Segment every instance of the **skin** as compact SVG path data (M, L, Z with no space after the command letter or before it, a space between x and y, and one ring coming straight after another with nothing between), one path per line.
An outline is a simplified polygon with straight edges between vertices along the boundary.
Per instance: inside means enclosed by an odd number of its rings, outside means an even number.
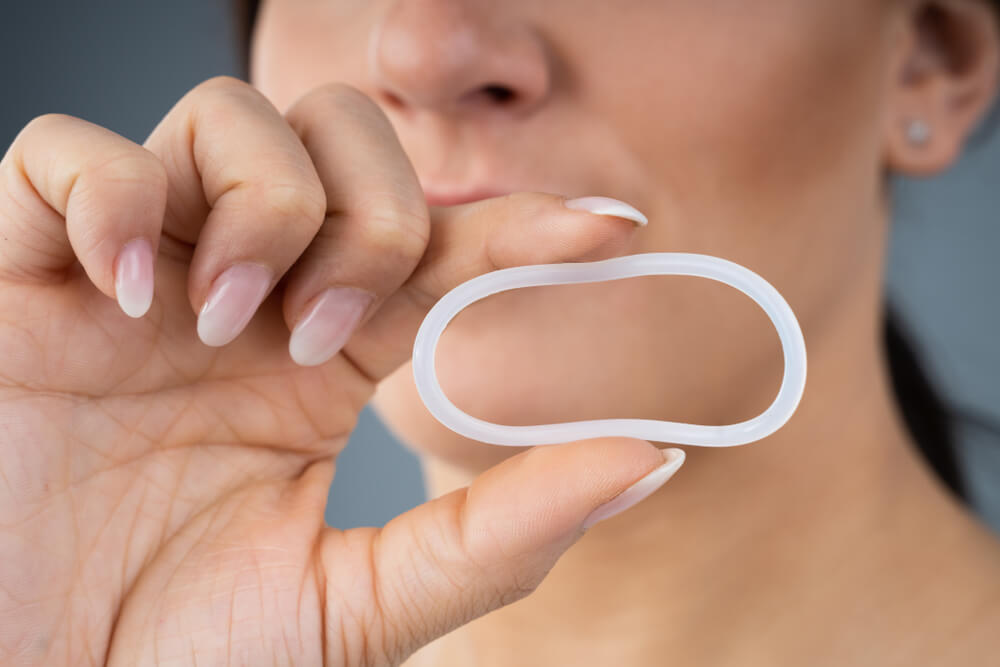
M743 3L586 3L320 3L276 0L264 4L253 48L253 87L229 78L210 79L177 102L142 147L76 118L46 115L25 127L0 163L0 482L0 664L12 664L495 664L692 664L975 664L994 654L1000 611L1000 546L945 490L920 461L896 413L878 344L882 261L887 232L886 169L932 174L951 164L995 92L998 40L987 6L971 0L938 3L948 39L928 39L925 4L903 0ZM720 451L691 449L683 473L636 508L584 530L586 516L664 462L654 444L620 437L520 450L464 441L432 421L413 392L407 360L417 326L429 307L454 285L498 267L595 259L652 250L707 251L756 269L785 295L801 321L809 349L810 385L788 426L753 446ZM630 415L718 424L751 416L768 404L780 379L780 354L767 320L740 296L697 280L653 278L501 294L462 313L443 338L438 369L445 391L476 416L511 425ZM326 491L360 409L371 399L388 424L421 455L434 499L378 529L333 530L321 522ZM289 357L288 336L330 286L358 288L374 295L346 346L323 364L300 366ZM195 334L198 315L217 277L243 260L268 268L267 297L235 341L208 347ZM152 244L156 291L149 311L130 319L120 307L118 251L137 237ZM649 226L565 208L565 196L617 196L647 213ZM424 190L486 184L516 193L458 205L426 205ZM909 146L902 129L915 116L934 128L930 145ZM481 91L491 82L516 92L507 105Z
M878 646L905 664L946 659L957 631L971 652L994 641L976 632L998 618L996 545L927 471L897 414L880 347L883 259L890 215L884 174L890 169L928 175L950 166L994 91L998 45L987 6L974 2L939 3L974 49L963 70L945 67L952 45L932 47L922 31L925 3L855 1L751 3L645 3L509 2L487 9L486 3L314 3L272 0L259 19L252 63L255 83L280 106L327 79L351 81L384 106L426 189L491 180L512 191L538 189L571 195L606 194L631 202L650 217L631 250L704 252L736 261L759 272L782 292L800 319L809 349L810 377L801 408L784 430L748 448L720 451L692 448L680 477L640 507L596 529L559 562L539 592L440 640L412 664L661 664L665 654L684 664L820 664L850 664L860 658L838 638L818 638L815 629L830 619L856 618L867 627L850 627L868 661ZM781 354L770 323L755 306L734 291L697 279L646 278L582 286L538 288L494 296L459 315L442 338L437 365L443 389L462 410L493 422L522 425L592 418L639 417L719 424L750 418L769 405L781 380ZM420 457L432 496L462 486L513 451L467 440L436 422L418 399L408 363L379 385L374 404L383 419ZM930 145L914 151L902 135L908 118L924 118L936 133ZM507 107L475 95L483 84L500 82L520 96ZM886 618L872 625L858 615L858 600L867 596ZM910 570L879 567L889 553L914 564ZM949 569L940 586L926 588L931 565ZM732 648L718 647L715 628L723 625ZM901 592L918 582L925 593L915 601ZM917 621L938 627L915 638L911 629ZM964 608L991 610L969 625ZM925 544L929 532L941 537L938 550ZM966 575L970 561L987 569ZM783 578L775 572L778 545ZM835 563L837 587L828 585Z

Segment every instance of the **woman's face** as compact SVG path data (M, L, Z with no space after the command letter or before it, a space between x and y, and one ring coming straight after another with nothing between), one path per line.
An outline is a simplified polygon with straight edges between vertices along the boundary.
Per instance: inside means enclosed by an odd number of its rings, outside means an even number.
M880 273L884 220L882 182L889 84L899 27L894 2L863 0L600 0L369 0L269 0L259 16L252 60L253 81L282 111L316 85L345 80L370 95L388 114L426 191L546 191L570 196L601 195L624 199L648 215L650 225L637 231L631 253L655 251L702 252L736 261L760 273L782 292L799 317L808 341L814 343L833 317L848 317L849 303ZM462 410L493 422L522 425L594 418L639 417L721 424L748 418L769 405L781 380L781 350L768 319L745 297L713 282L691 278L648 277L593 284L534 288L495 295L461 313L441 338L437 366L443 389ZM374 407L407 445L471 470L481 469L518 450L469 442L435 422L419 401L408 364L380 385ZM505 88L509 96L489 94L488 86Z

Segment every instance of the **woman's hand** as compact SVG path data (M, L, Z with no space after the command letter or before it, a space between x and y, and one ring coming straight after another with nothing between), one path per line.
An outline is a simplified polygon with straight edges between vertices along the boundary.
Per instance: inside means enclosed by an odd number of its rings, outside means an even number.
M221 77L202 84L183 98L141 147L104 129L68 116L41 116L22 130L0 165L0 663L13 664L394 664L439 635L529 593L580 534L588 514L663 462L662 452L642 440L606 439L526 450L485 473L472 484L407 512L380 529L334 530L323 525L323 510L336 459L377 382L407 360L417 328L431 305L450 288L478 274L506 266L610 257L625 250L633 223L567 208L557 195L526 193L428 211L419 182L386 117L372 101L352 87L331 84L304 97L284 117L249 85Z

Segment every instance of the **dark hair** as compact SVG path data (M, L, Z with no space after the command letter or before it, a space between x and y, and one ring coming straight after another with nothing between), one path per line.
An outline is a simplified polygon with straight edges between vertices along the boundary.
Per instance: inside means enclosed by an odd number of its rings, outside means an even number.
M891 304L887 304L884 313L883 340L891 382L901 414L919 450L947 487L959 498L967 500L967 492L958 466L954 433L954 417L934 388L925 371L912 341L906 333L900 317Z
M238 33L241 42L239 46L242 48L244 54L249 54L250 39L260 4L260 0L233 0L233 8L236 22L239 28ZM244 57L244 68L246 73L248 58Z
M921 356L900 317L891 304L886 304L883 316L883 341L891 383L901 415L919 451L947 487L959 498L967 500L967 494L957 461L954 431L955 419L931 383L921 361ZM236 0L237 19L243 30L245 48L249 44L249 39L259 6L259 0ZM1000 0L990 0L989 4L1000 12Z

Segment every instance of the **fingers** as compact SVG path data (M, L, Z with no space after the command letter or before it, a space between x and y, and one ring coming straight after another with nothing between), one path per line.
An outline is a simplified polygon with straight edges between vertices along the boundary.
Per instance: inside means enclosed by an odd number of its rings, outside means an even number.
M305 147L278 111L264 97L245 82L221 76L201 84L182 98L151 134L145 145L165 164L169 185L163 235L194 246L188 280L188 298L198 316L198 334L204 343L215 346L227 344L240 333L277 282L304 251L325 219L326 194Z
M351 534L328 530L321 544L320 557L326 580L327 632L334 633L325 644L345 654L378 656L388 664L398 664L420 646L486 613L532 593L560 557L590 526L635 505L662 486L684 462L684 451L677 449L660 450L646 441L622 438L605 438L532 449L506 460L477 478L471 485L430 501L390 521L372 541L370 581L356 582L357 572L342 567L343 543ZM358 614L346 619L336 592L348 589L372 591L360 628L348 624L359 619ZM343 647L344 638L359 638L363 645Z
M335 83L308 94L288 112L288 121L300 136L317 169L326 194L328 215L316 238L290 272L285 291L284 316L292 332L288 352L298 364L313 365L325 362L341 349L361 323L375 319L360 342L352 343L350 358L371 377L378 380L407 358L417 326L429 307L448 290L467 279L495 269L526 264L601 258L622 252L636 224L644 224L645 218L632 208L604 198L586 198L569 208L562 197L537 193L524 193L457 207L437 208L432 228L420 183L386 115L366 95L349 86Z
M118 300L124 312L135 318L147 312L153 296L153 268L164 212L167 190L167 177L163 166L151 152L108 130L76 118L56 114L37 117L19 133L0 165L0 279L21 282L48 282L61 280L67 267L77 259L92 282L103 293Z
M242 331L261 303L287 272L283 315L292 333L288 350L298 364L319 364L336 354L360 325L368 334L350 342L349 356L370 378L381 379L407 358L414 334L428 308L450 288L481 273L508 266L599 258L621 253L634 226L621 215L640 221L635 210L571 208L558 195L524 193L428 212L418 180L387 118L372 100L350 86L333 84L302 99L285 118L250 85L222 76L202 84L179 101L146 141L148 151L102 128L64 116L41 117L22 132L0 165L0 228L7 238L0 252L0 275L9 279L56 280L76 256L93 282L134 317L146 312L153 295L153 262L161 239L193 247L187 296L198 317L198 335L207 345L226 345Z
M325 192L328 214L318 234L288 275L283 303L285 320L292 331L289 343L290 356L299 364L314 365L326 361L338 351L364 315L375 308L407 279L425 251L430 230L427 208L419 180L388 119L374 102L352 87L338 84L322 87L300 100L287 114L288 121L297 132L315 164Z
M426 313L444 294L463 282L490 271L522 265L597 260L620 255L627 251L636 229L644 219L641 213L624 203L602 197L582 198L583 208L577 208L577 202L557 195L541 193L518 193L453 207L431 207L431 237L425 253L409 278L378 310L344 348L344 353L374 381L381 380L409 358L416 333Z

